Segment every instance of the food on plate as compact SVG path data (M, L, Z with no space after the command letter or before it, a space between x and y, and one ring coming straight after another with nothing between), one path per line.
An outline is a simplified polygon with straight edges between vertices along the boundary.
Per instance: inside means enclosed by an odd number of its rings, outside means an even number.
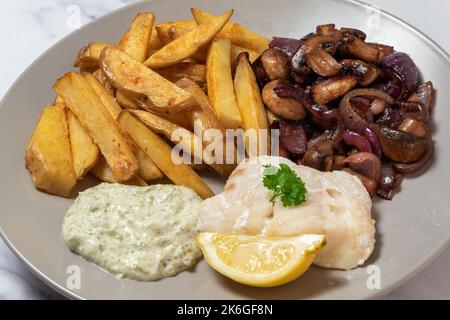
M290 237L306 234L321 234L327 236L327 244L314 260L315 264L324 267L348 270L362 265L372 253L375 242L375 230L374 221L371 216L371 198L359 179L343 171L323 172L305 166L297 165L286 158L264 156L242 161L229 178L222 193L206 200L202 203L199 210L198 227L199 231L226 234L242 234L269 237ZM306 186L306 202L299 205L285 207L281 198L272 199L273 191L265 186L263 181L267 164L279 167L280 163L287 165L299 176Z
M185 33L197 27L199 25L193 20L179 20L181 21L165 22L157 24L156 28L158 36L161 42L166 45L180 36Z
M105 49L102 53L100 64L102 70L109 80L114 86L135 99L141 107L160 113L175 113L187 110L195 105L195 101L190 94L179 88L172 83L138 62L133 60L125 53L117 49Z
M152 34L153 27L155 16L153 12L142 12L137 14L132 23L128 31L124 34L119 43L119 47L133 59L142 62L147 58L149 49L150 42L150 38Z
M202 255L195 240L197 234L195 228L198 206L202 200L191 190L182 186L164 185L155 185L147 187L135 187L104 183L80 193L64 218L63 227L63 238L69 249L101 267L118 276L141 281L152 281L173 276L193 266L200 260Z
M39 189L52 194L68 197L77 180L75 174L69 138L67 117L64 104L57 104L52 106L48 106L44 108L41 114L37 125L27 146L25 154L25 163L35 185Z
M391 200L398 189L405 174L419 172L432 161L434 149L430 121L434 100L434 90L431 82L420 83L418 67L407 53L395 51L393 47L367 42L365 33L357 29L345 28L338 29L334 24L318 25L316 31L299 39L273 37L268 49L252 64L262 92L263 101L268 109L280 119L271 119L271 128L280 128L280 153L297 163L324 171L343 170L360 178L371 196L377 195L382 198ZM370 164L369 168L383 168L380 174L376 174L363 165L354 165L355 158L350 157L361 152L365 164ZM368 160L364 153L376 155Z
M248 54L244 52L237 57L235 74L234 79L234 88L237 102L243 123L243 128L248 132L252 130L257 141L256 144L257 150L251 150L249 146L251 146L246 139L246 150L249 157L253 156L266 154L270 153L270 137L268 133L269 126L268 124L267 117L259 88L249 60ZM255 142L251 145L255 146Z
M98 159L100 152L98 147L75 116L70 110L66 110L69 138L74 169L76 178L80 179L94 166Z
M234 11L229 11L219 16L212 18L208 22L200 24L169 43L148 58L144 63L147 67L156 69L170 66L180 62L196 53L200 48L208 43L222 28L232 15Z
M83 68L98 67L101 53L105 48L110 47L116 47L112 44L92 42L86 46L80 49L77 59L74 65L76 67Z
M197 241L208 263L217 271L227 277L239 283L259 287L270 287L283 285L300 277L311 265L315 257L322 249L326 242L326 237L322 235L316 235L304 234L296 237L284 238L271 238L243 235L228 235L204 232L198 235Z
M204 64L200 64L192 62L181 62L181 63L165 68L159 69L155 71L168 80L174 83L180 79L187 78L197 83L199 86L204 87L206 83L206 67Z
M155 133L146 127L143 123L138 120L127 111L122 111L118 121L131 137L139 146L152 160L171 181L178 185L181 185L189 187L196 191L199 196L205 199L212 196L213 192L199 176L195 173L193 169L184 163L176 164L172 161L172 150L171 146Z
M230 53L230 48L231 44L229 39L223 38L215 38L211 43L208 49L206 67L207 65L207 82L208 98L216 113L219 119L223 124L225 128L239 128L242 124L242 118L236 101L231 70Z
M268 47L270 40L263 36L240 25L236 23L232 22L228 22L220 31L217 36L230 39L232 43L238 46L250 49L259 53L261 53ZM216 17L213 15L208 13L197 8L192 8L191 11L195 19L199 24L209 23Z
M87 80L81 75L74 72L70 72L58 80L54 86L55 91L62 97L66 105L75 115L94 140L111 168L114 176L117 181L126 181L134 177L138 169L138 163L131 149L126 140L121 133L119 128L112 117L107 110L101 100Z
M95 165L91 168L90 172L93 176L101 181L111 183L117 183L114 177L111 169L108 165L105 158L101 155ZM120 183L127 185L146 186L148 185L144 179L139 175L137 175L129 180Z

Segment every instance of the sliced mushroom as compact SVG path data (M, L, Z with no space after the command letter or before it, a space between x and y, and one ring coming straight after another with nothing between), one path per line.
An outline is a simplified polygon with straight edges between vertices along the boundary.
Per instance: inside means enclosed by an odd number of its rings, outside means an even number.
M270 48L263 52L260 58L263 67L267 77L269 81L280 79L288 79L290 71L288 58L284 53L279 50Z
M374 82L378 77L380 73L379 69L373 65L360 60L350 59L346 59L339 61L345 74L350 74L356 76L358 80L359 85L363 86L367 86Z
M392 160L403 163L410 163L418 161L426 152L430 148L429 142L426 138L417 136L398 130L384 126L380 126L379 138L384 155Z
M274 89L278 87L287 86L292 85L286 81L282 80L275 80L266 84L263 89L262 94L262 98L265 104L274 114L283 119L290 120L301 120L305 118L306 114L305 109L301 103L296 100L292 98L282 98L275 93Z
M405 118L400 124L398 128L400 130L407 133L414 135L418 137L425 137L425 134L426 136L428 130L424 124L414 119L410 118Z
M315 169L324 171L329 165L329 161L328 157L333 156L334 153L338 151L336 143L330 140L326 140L317 143L313 146L307 149L307 150L303 157L302 161L302 165L308 166Z
M337 31L336 27L335 29L335 24L326 24L322 25L318 25L316 28L316 34L321 36L334 35Z
M346 172L354 176L358 177L371 197L373 197L376 193L377 183L369 178L368 178L365 176L360 174L353 170L349 168L343 168L342 171Z
M356 36L351 35L344 38L346 45L347 50L354 56L359 59L369 63L378 63L380 55L380 51L372 46L368 44L360 38Z
M380 52L380 55L379 60L381 60L385 57L389 55L394 52L394 48L391 46L381 44L377 43L366 43L376 49Z
M350 90L357 84L357 80L354 76L347 75L343 76L339 76L319 82L313 85L312 90L313 98L316 103L325 104L330 102L345 94Z
M341 65L335 60L333 56L320 47L316 47L310 51L305 55L306 62L311 69L316 73L321 76L326 77L333 76L339 73L341 69Z
M348 166L349 168L362 175L376 182L378 182L380 178L381 168L381 162L379 158L372 153L364 152L358 152L348 157L344 160L344 164Z
M307 139L305 130L302 123L281 120L279 124L280 130L280 141L282 146L289 152L293 154L302 155L306 152L307 144Z
M339 33L344 37L353 36L355 36L363 40L367 39L366 38L366 34L362 31L358 29L352 28L343 27L339 29Z
M434 96L434 91L432 83L429 81L427 82L422 84L418 86L414 93L409 97L408 101L421 103L427 111L429 113L433 104Z

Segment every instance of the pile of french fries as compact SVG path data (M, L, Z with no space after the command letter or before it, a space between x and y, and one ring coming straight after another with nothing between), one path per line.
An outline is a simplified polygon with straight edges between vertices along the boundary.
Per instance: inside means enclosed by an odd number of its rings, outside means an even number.
M193 19L155 24L155 14L151 12L141 12L135 17L130 27L117 44L91 42L80 50L74 66L80 68L79 72L69 72L56 81L53 87L57 95L53 105L44 107L37 125L27 146L25 156L26 166L37 188L52 194L69 197L75 184L89 173L102 181L144 186L151 181L167 177L174 183L192 188L203 198L211 197L213 193L196 171L209 167L225 178L235 167L231 164L205 164L205 155L199 153L192 147L199 138L192 130L194 122L199 123L202 131L213 128L223 131L228 128L268 129L267 116L250 63L268 47L268 39L230 20L233 10L217 16L192 8ZM174 164L171 159L172 145L185 143L192 151L191 156L204 161L199 164ZM172 133L178 129L185 129L190 141L177 140Z

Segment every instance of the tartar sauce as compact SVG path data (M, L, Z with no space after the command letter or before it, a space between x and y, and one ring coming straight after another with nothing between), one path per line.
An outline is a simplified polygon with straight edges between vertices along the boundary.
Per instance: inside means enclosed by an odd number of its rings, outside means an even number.
M201 252L195 243L197 215L198 208L202 200L194 191L186 187L171 185L155 185L147 187L141 187L104 183L80 193L76 200L65 216L62 229L64 241L71 250L119 277L124 277L141 281L151 281L172 276L193 266L202 257Z

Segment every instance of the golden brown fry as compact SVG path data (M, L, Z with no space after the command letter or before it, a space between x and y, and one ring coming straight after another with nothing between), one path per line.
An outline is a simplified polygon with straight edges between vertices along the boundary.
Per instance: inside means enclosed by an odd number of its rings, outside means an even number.
M231 59L231 64L235 64L234 63L239 54L243 52L248 52L250 62L252 62L256 60L260 55L259 53L253 50L242 47L235 45L232 44L231 47L230 57Z
M147 55L148 58L155 50L159 50L163 45L160 40L157 33L156 27L157 26L153 25L152 32L150 38L148 47L149 49Z
M116 93L116 100L119 105L123 108L128 109L140 109L139 105L136 103L134 99L127 96L123 91L117 90Z
M42 111L40 118L26 149L25 156L26 167L30 173L35 186L39 189L49 193L68 197L72 189L76 183L76 178L73 166L73 161L70 146L66 114L64 105L60 104L47 107Z
M97 162L94 166L90 171L91 174L98 179L104 182L113 183L118 182L114 178L111 168L108 165L104 157L101 155ZM138 175L135 176L135 177L127 181L121 182L123 184L129 185L144 186L148 186L145 180Z
M110 95L97 79L91 74L87 73L82 74L89 83L94 90L96 94L100 97L101 101L113 118L113 119L117 119L117 118L121 111L121 108L112 95Z
M191 95L137 61L132 60L129 56L120 50L111 48L103 51L101 58L101 67L103 72L116 88L120 89L125 94L131 98L138 99L139 105L143 108L151 110L158 113L167 114L177 113L183 111L188 110L197 104Z
M234 169L236 167L231 164L226 164L225 158L226 154L226 147L232 148L232 152L235 156L236 152L234 145L225 145L225 128L218 119L212 107L209 102L208 98L200 87L193 81L185 78L178 81L176 84L190 93L196 100L199 105L200 106L188 114L193 127L197 125L202 135L202 140L204 147L214 142L214 138L204 134L210 129L217 129L221 131L224 138L223 143L224 143L222 164L216 163L209 165L223 177L228 177Z
M128 30L121 39L119 43L119 47L133 59L142 62L146 60L149 48L150 40L155 18L154 12L142 12L137 14Z
M220 30L230 18L233 12L229 11L221 15L210 20L206 23L199 25L193 29L183 34L163 47L163 48L154 54L143 63L148 67L157 69L169 66L180 62L187 58L191 57L193 55L201 48L209 42Z
M166 22L157 24L156 27L157 33L160 40L165 45L174 40L179 36L193 29L198 26L197 22L193 20L179 20L181 21Z
M99 63L100 57L102 50L108 47L117 47L112 44L92 42L86 46L80 49L74 67L85 68L98 67Z
M74 169L76 178L79 180L94 166L98 159L100 154L98 146L94 143L92 139L76 117L70 110L67 110L68 130Z
M238 46L250 49L260 54L266 49L268 48L270 40L267 38L236 23L228 22L221 30L217 35L217 36L226 38L230 39L232 43ZM215 16L196 8L192 8L191 11L197 23L201 24L210 22Z
M183 78L188 78L192 80L201 86L204 86L206 82L206 66L202 64L198 64L190 62L181 62L181 63L165 68L159 69L155 71L168 80L175 83L177 81Z
M120 132L119 128L111 115L103 104L100 98L86 79L78 73L70 72L58 80L54 86L54 90L62 97L66 105L75 115L99 147L101 152L105 157L113 172L114 176L117 181L126 181L134 177L138 169L138 163L133 153L126 140Z
M241 127L242 121L235 97L231 72L230 53L230 40L225 38L214 38L209 47L207 58L207 79L208 97L219 119L225 127L234 129Z
M255 137L257 138L257 150L251 150L250 144L248 139L246 139L245 144L247 153L250 157L252 156L270 154L268 151L270 145L269 128L266 114L259 87L246 53L241 53L238 57L237 65L235 74L234 85L237 101L243 121L243 126L247 133L254 130Z
M110 95L114 96L116 91L116 90L114 87L108 80L104 75L101 70L102 69L97 69L96 71L91 74L102 84L102 85Z
M205 183L194 171L192 168L185 164L174 164L171 157L172 149L163 139L146 127L143 123L138 120L127 111L122 111L119 117L119 122L141 148L156 164L163 172L166 176L176 184L186 186L191 188L198 193L200 197L205 198L213 196L213 192Z

